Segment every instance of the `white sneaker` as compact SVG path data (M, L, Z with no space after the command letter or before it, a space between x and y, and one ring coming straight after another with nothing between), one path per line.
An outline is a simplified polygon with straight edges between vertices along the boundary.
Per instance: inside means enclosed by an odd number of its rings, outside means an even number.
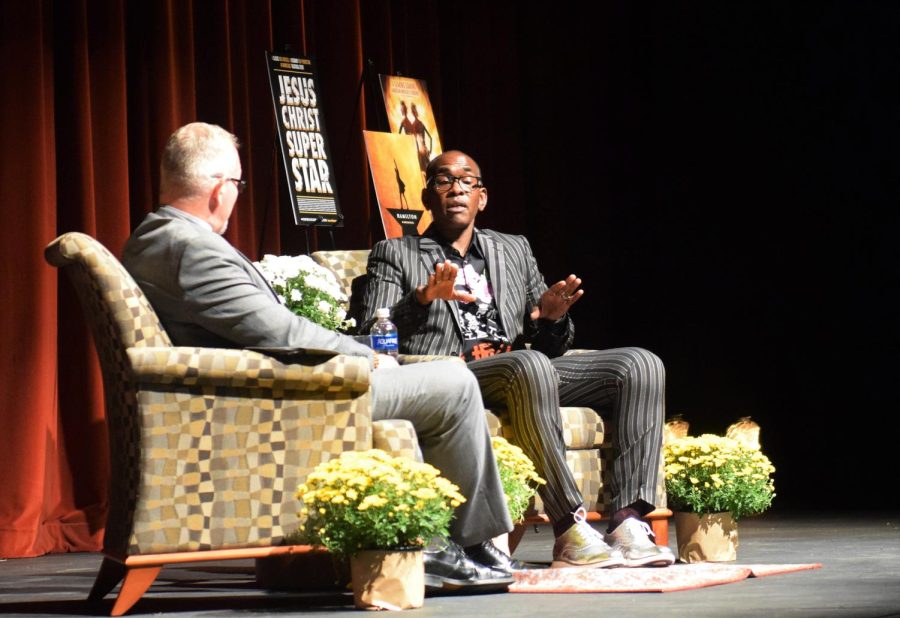
M614 550L618 550L623 555L626 567L653 566L668 566L674 563L675 559L674 555L668 547L656 545L651 539L654 535L648 524L633 517L628 517L616 529L606 535L606 541Z
M556 539L553 548L553 561L550 568L572 567L585 568L609 568L622 566L626 563L621 553L608 546L602 534L589 525L585 518L586 511L581 508L573 514L575 523Z

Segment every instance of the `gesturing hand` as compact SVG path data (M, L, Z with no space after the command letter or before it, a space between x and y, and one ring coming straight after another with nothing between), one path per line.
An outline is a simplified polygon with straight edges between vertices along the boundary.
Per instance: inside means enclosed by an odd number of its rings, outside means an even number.
M581 279L572 274L563 281L559 281L548 288L542 295L537 306L532 311L530 316L533 321L541 318L554 321L559 319L568 311L569 307L580 299L585 292L578 287L583 283Z
M416 290L416 298L421 305L429 305L434 299L455 300L468 303L476 300L475 295L455 290L455 284L458 271L458 267L446 259L443 263L436 264L434 273L430 275L427 284L419 286Z

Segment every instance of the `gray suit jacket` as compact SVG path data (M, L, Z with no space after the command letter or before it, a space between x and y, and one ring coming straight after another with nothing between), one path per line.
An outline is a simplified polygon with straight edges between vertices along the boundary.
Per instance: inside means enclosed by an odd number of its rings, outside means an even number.
M222 237L178 209L165 206L146 217L126 243L122 262L151 302L173 342L177 345L212 347L277 347L300 348L371 357L371 351L350 338L328 330L294 314L281 304L274 292L252 263Z
M367 271L368 279L364 303L364 317L370 324L377 307L389 307L399 332L401 352L411 354L459 355L463 349L463 337L456 301L437 300L423 308L415 298L415 287L425 284L436 263L444 261L444 253L439 243L427 233L420 237L407 236L378 242L370 254ZM477 241L484 255L502 326L515 347L523 347L526 342L551 357L562 355L573 342L574 326L568 315L557 323L530 320L529 314L547 288L527 240L523 237L504 234L489 230L476 230Z

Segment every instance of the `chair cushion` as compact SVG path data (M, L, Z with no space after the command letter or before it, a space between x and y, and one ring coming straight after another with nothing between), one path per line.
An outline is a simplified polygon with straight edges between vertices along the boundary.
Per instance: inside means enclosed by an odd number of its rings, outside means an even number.
M499 419L491 410L487 409L485 411L487 417L487 421L490 437L504 437L503 428Z
M566 457L567 465L572 472L574 480L581 491L585 508L589 511L601 512L605 509L601 465L601 461L595 449L584 449L580 450L566 450ZM544 509L540 496L536 494L534 506L536 512L543 513Z
M369 250L336 250L334 251L320 251L314 252L310 256L314 261L330 270L334 273L342 287L344 293L350 298L352 294L352 280L366 273Z
M373 447L387 452L395 457L403 457L420 462L424 461L419 445L414 427L410 421L399 419L391 419L389 420L381 420L373 422Z
M583 407L560 407L563 423L564 443L568 449L589 449L599 447L604 441L604 426L602 418L591 408Z
M582 407L560 407L563 423L563 436L566 449L592 449L597 448L603 443L604 435L604 424L600 416L593 409ZM511 440L511 428L503 426L499 417L492 410L486 410L489 431L491 436L501 436Z

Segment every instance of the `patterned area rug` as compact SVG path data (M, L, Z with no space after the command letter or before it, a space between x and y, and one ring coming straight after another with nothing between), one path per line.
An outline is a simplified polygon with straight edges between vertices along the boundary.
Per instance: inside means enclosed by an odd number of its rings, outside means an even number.
M696 564L678 564L665 568L584 569L566 568L527 571L515 573L516 582L509 590L516 593L582 593L613 592L669 592L732 583L752 577L760 577L821 568L821 564L741 565L700 563Z

